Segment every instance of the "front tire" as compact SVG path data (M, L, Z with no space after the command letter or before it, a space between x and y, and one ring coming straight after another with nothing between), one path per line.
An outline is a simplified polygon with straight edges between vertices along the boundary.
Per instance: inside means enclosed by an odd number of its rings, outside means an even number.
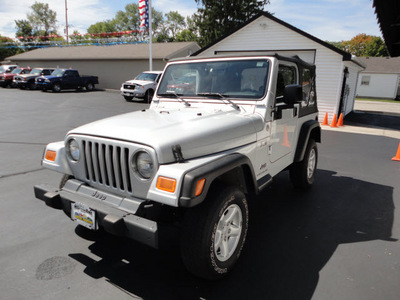
M317 146L314 140L310 139L308 144L306 150L303 160L299 162L294 163L290 169L290 176L292 183L296 188L300 188L305 189L311 187L315 179L315 172L317 168L318 156L318 151Z
M147 103L150 103L151 102L154 95L154 91L151 89L150 89L146 91L144 99Z
M205 279L212 280L218 279L224 276L231 271L239 257L244 244L247 233L249 215L247 201L245 195L239 188L230 186L222 186L217 188L210 192L205 202L194 208L188 209L183 224L183 230L181 240L181 253L183 261L187 269L194 275Z
M53 92L57 92L57 93L61 91L61 85L59 83L55 83L54 85L53 83L52 90Z
M124 96L124 99L129 102L131 102L133 100L133 96Z

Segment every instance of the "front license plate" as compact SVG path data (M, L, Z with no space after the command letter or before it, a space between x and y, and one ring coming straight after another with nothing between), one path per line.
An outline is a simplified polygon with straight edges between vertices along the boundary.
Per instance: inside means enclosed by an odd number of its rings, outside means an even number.
M93 230L97 230L97 226L96 222L95 211L91 209L87 206L81 203L71 203L71 218L79 224L89 229Z

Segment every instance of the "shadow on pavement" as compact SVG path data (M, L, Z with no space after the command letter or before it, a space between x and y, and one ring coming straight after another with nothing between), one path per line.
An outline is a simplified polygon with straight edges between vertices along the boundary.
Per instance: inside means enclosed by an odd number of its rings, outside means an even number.
M364 125L368 126L381 127L396 130L400 130L400 115L394 113L392 114L377 112L354 111L345 116L344 120L346 125L364 126Z
M96 260L79 253L69 254L72 258L85 265L85 273L94 278L105 278L108 282L129 294L148 299L311 299L318 283L320 271L332 256L339 244L376 240L378 239L392 241L391 234L394 213L393 188L337 175L332 171L318 170L316 184L306 193L291 188L287 173L278 176L271 187L251 201L249 231L245 247L236 267L229 276L220 281L210 282L195 278L186 271L179 257L179 245L177 232L167 231L162 237L160 250L155 250L130 240L104 235L93 235L78 226L76 231L81 237L95 241L89 248L92 253L102 259Z

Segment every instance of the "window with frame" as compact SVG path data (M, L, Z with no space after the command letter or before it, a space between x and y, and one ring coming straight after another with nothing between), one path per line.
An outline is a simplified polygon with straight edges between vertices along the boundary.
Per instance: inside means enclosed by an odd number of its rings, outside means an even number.
M295 66L283 65L279 65L278 75L277 80L276 95L277 103L281 102L283 101L284 91L285 87L288 85L297 83L297 69Z
M370 80L371 76L369 76L363 75L361 79L361 85L369 86L370 82Z
M302 87L303 97L302 106L311 106L315 104L315 86L313 72L309 69L304 68L302 71Z

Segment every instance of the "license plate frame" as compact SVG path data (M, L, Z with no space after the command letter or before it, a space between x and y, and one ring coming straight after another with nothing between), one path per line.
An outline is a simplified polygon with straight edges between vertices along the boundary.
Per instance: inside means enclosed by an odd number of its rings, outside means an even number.
M81 225L91 230L97 230L98 228L96 217L96 212L85 204L76 202L77 203L71 203L71 219Z

